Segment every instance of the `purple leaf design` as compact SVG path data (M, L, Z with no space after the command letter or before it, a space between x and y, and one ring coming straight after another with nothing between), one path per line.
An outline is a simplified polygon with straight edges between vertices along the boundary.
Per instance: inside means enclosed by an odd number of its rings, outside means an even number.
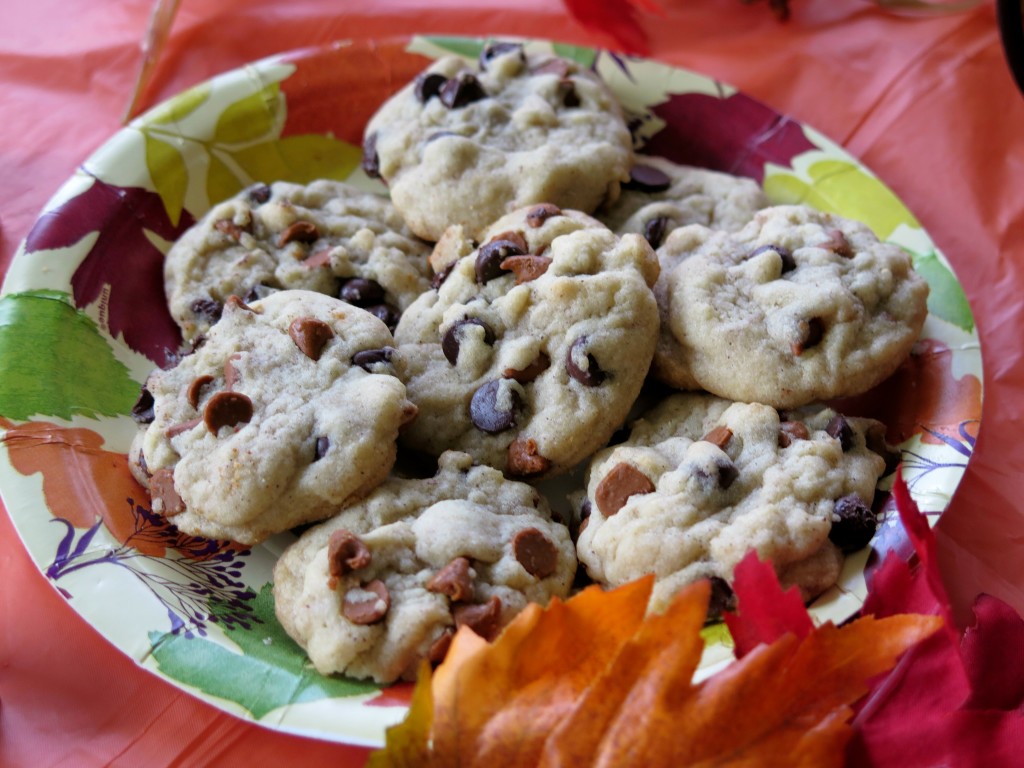
M794 156L817 148L806 136L799 124L740 92L724 98L698 93L672 95L668 101L654 107L652 111L669 124L651 139L643 150L647 154L663 156L675 162L750 177L761 183L764 175L764 163L769 162L789 167Z
M73 298L77 307L82 308L101 298L109 285L109 296L103 297L107 305L101 309L112 336L122 335L130 347L162 366L180 345L180 332L167 311L163 283L163 254L145 237L148 230L167 240L174 240L195 222L185 210L177 227L171 224L159 195L137 187L117 187L96 179L87 190L40 217L26 238L26 252L69 247L90 233L99 232L99 237L72 277Z

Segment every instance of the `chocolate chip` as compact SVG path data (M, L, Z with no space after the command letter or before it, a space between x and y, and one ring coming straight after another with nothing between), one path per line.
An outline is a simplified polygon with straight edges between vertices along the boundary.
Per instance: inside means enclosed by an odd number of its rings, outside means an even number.
M386 294L384 288L375 280L357 277L346 280L342 285L339 291L338 298L358 307L363 307L383 303Z
M144 385L140 390L140 394L131 411L131 416L136 423L143 424L148 424L153 422L155 418L155 414L154 410L155 402L151 393Z
M523 45L520 43L501 41L486 44L480 54L479 59L479 65L481 70L486 70L487 63L499 56L518 51L521 60L525 62L525 56L523 52Z
M244 230L231 219L225 218L214 222L214 229L224 234L235 241L239 241Z
M837 500L833 508L832 523L829 539L846 554L861 549L869 543L877 528L877 519L874 512L855 494L850 494Z
M789 249L777 244L768 244L755 249L748 254L747 259L752 258L769 251L773 251L777 253L781 259L782 265L781 273L784 274L795 269L797 265L793 256Z
M658 216L645 223L643 235L651 247L656 249L662 244L669 220L663 216Z
M566 78L573 70L573 66L569 61L559 58L553 58L545 61L536 66L531 70L533 75L546 74L554 74L561 79Z
M784 448L788 447L797 440L808 440L810 435L809 431L804 423L799 421L784 421L780 423L780 431L778 437L778 443L779 447Z
M724 612L735 610L736 604L736 598L733 590L726 580L718 576L712 576L709 580L711 584L708 612L709 618L719 618Z
M595 494L595 499L598 508L605 517L610 517L615 514L626 504L628 499L634 495L652 493L655 489L655 485L645 474L631 464L621 462L611 469L605 476L598 485Z
M652 193L667 190L671 185L671 178L660 170L652 166L639 164L634 166L630 172L630 178L623 186L628 189Z
M454 559L433 575L427 582L426 587L428 591L445 595L455 602L467 602L473 600L475 592L473 581L470 572L470 561L465 557L459 557Z
M555 205L548 203L542 203L532 207L527 211L526 218L527 225L533 228L539 228L550 218L562 215L561 209Z
M453 270L457 262L453 262L443 267L441 271L434 274L431 280L431 287L436 290L441 287Z
M556 572L558 561L558 551L554 544L538 529L530 527L519 531L513 536L512 543L513 553L516 559L528 573L538 579L545 579Z
M714 469L710 472L702 468L698 468L695 473L703 488L708 491L716 489L727 490L739 476L739 469L729 460L717 461L713 464Z
M477 318L464 317L451 325L443 334L441 344L443 354L452 366L456 365L464 334L467 326L475 326L483 329L483 342L488 345L494 345L495 335L492 329L483 321Z
M279 289L265 284L266 283L261 283L252 287L245 297L244 302L254 302L265 298L279 291Z
M248 189L247 194L251 202L256 205L261 205L265 203L270 199L272 191L270 187L263 183L257 183Z
M733 432L726 426L719 425L715 427L700 439L706 442L712 443L722 450L724 450L733 437Z
M251 400L244 394L228 391L222 391L213 395L208 401L204 410L204 421L210 432L216 435L222 427L229 427L249 422L253 415L253 405Z
M423 72L416 78L414 86L414 95L420 103L426 103L431 98L439 95L442 88L447 81L445 76L436 72Z
M571 378L588 387L598 386L605 381L607 374L601 369L593 355L586 352L590 337L582 336L575 340L566 353L565 362L567 371Z
M229 307L233 309L237 309L255 314L255 311L239 297L236 295L230 295L225 303L225 307Z
M848 451L854 446L855 431L846 418L842 414L837 414L831 418L826 426L825 430L828 435L839 440L843 453Z
M825 328L823 320L815 317L808 320L801 320L798 324L799 339L791 344L791 351L796 356L801 356L805 351L818 345L823 339L825 332Z
M563 105L568 108L574 108L580 106L581 102L572 79L568 78L562 78L558 84L558 89Z
M480 247L475 263L476 282L482 284L506 274L507 270L502 269L501 264L511 256L523 255L527 253L527 246L522 236L512 237L513 233L503 233Z
M375 579L367 583L351 589L345 594L341 612L351 623L363 626L377 623L384 619L390 608L390 595L383 581Z
M233 353L225 362L224 367L225 389L231 391L234 387L235 383L239 380L240 376L237 368L235 367L234 362L241 359L241 353Z
M395 349L392 347L384 347L379 349L363 350L354 354L351 359L352 363L359 366L368 372L372 372L373 367L379 364L391 362Z
M543 275L547 270L552 262L551 258L539 255L527 254L508 257L501 262L500 268L505 271L512 271L516 276L516 285L532 281Z
M454 633L451 628L446 628L433 642L427 652L427 658L430 663L434 665L440 664L444 659L450 647Z
M346 529L337 529L331 533L328 542L328 551L327 555L329 576L328 585L330 589L336 589L339 578L350 573L368 566L372 561L372 555L368 547L358 536Z
M516 380L523 385L532 382L542 373L550 367L550 358L545 352L540 352L538 356L525 368L521 370L517 370L512 368L506 368L502 373L502 377Z
M364 138L362 149L362 157L361 166L366 175L372 178L380 178L379 159L376 148L377 138L377 133L375 132Z
M185 511L185 505L174 486L173 469L157 469L150 478L150 493L154 503L154 510L167 517L173 516ZM160 509L156 509L158 499L160 503Z
M330 448L331 442L329 437L325 436L316 437L313 463L320 460L326 455Z
M316 224L310 221L300 219L291 224L279 234L276 242L278 247L283 247L292 242L299 242L308 244L316 241L320 236Z
M484 604L465 604L457 605L452 609L456 627L467 626L482 638L489 641L494 639L499 633L501 626L501 601L499 597L493 596Z
M487 97L487 93L473 74L468 72L461 72L444 83L439 95L442 103L450 109L456 109Z
M884 475L891 474L897 467L902 458L902 452L897 448L889 445L886 441L886 426L877 422L870 425L865 432L865 442L867 449L882 457L885 462Z
M333 330L327 323L312 317L300 317L292 321L288 329L288 333L296 345L306 356L315 361L319 360L325 346L335 335Z
M397 326L400 318L400 312L390 305L382 303L364 307L363 309L383 322L392 333Z
M539 453L536 443L533 439L520 437L512 441L507 450L507 474L516 477L535 477L548 471L551 466L551 461Z
M188 403L194 408L198 408L198 405L201 398L203 388L214 381L214 377L210 375L202 375L193 380L189 386L186 395Z
M223 308L222 304L210 298L201 298L193 301L190 305L190 311L195 315L206 320L210 324L216 323L220 318L222 314Z
M470 414L472 423L480 430L492 434L500 433L517 426L517 413L522 407L522 399L520 393L514 388L505 383L509 380L497 379L484 384L475 391L470 403Z
M853 249L845 235L840 229L832 229L827 232L828 239L818 247L830 250L845 258L851 258L855 255Z

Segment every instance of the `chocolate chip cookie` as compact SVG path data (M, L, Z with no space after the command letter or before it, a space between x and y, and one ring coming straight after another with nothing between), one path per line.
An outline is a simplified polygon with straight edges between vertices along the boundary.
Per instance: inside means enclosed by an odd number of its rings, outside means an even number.
M248 305L235 298L227 300L222 316L195 351L172 368L150 375L143 395L150 407L137 409L145 422L129 456L134 473L150 489L154 508L186 533L253 544L279 531L323 518L366 494L386 478L395 460L397 431L417 412L388 362L394 348L391 334L381 321L366 311L313 291L281 291Z
M663 284L656 288L674 345L660 344L655 371L670 384L686 388L694 385L725 398L789 408L812 402L861 394L890 376L907 356L921 331L927 312L928 284L913 270L911 255L896 245L882 242L862 223L801 206L781 206L763 209L740 232L728 233L693 224L673 231L659 250ZM673 379L672 370L686 374Z
M426 260L430 247L412 235L387 198L369 194L341 182L320 180L304 185L281 182L251 187L230 200L217 204L173 245L165 260L165 288L171 313L187 341L203 335L219 316L229 295L252 301L280 289L304 289L334 296L374 313L393 329L401 312L429 286Z
M393 201L414 233L436 242L450 224L462 225L469 237L476 237L493 222L515 208L542 202L589 212L605 201L615 199L632 163L632 140L616 99L602 81L592 72L571 61L547 55L527 54L520 44L498 43L487 46L475 67L456 57L440 58L386 102L372 118L365 129L364 170L386 181Z
M650 608L662 610L681 587L702 578L712 578L724 600L736 565L750 549L772 562L785 586L798 585L805 600L812 598L836 582L845 553L867 545L876 528L871 505L877 480L887 467L883 425L873 420L847 417L819 405L783 414L764 404L735 403L700 392L671 395L634 425L627 441L597 454L589 467L586 502L577 547L580 560L595 581L616 586L653 572L656 578Z
M477 248L459 226L448 231L431 256L440 284L409 307L395 332L400 351L394 361L420 416L402 435L402 444L435 456L452 447L515 477L553 476L570 468L604 444L625 419L642 386L651 361L658 330L657 309L651 288L659 273L654 253L640 235L618 237L597 221L581 213L543 204L519 210L493 223Z
M467 454L449 452L441 456L436 476L426 479L392 478L361 502L306 532L283 553L274 570L274 593L277 617L290 636L304 648L316 669L323 674L340 673L383 683L414 676L421 660L441 661L455 629L465 624L489 640L530 602L546 604L552 596L566 597L577 566L572 543L565 525L552 521L546 502L536 490L524 483L508 481L495 469L476 465Z

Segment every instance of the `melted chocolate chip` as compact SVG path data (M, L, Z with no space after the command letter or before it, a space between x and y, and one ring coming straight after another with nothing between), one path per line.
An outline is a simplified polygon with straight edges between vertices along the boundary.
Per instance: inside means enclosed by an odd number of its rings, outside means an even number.
M400 312L388 304L382 303L364 307L363 309L379 319L385 324L390 331L394 331L400 319Z
M571 378L588 387L598 386L605 381L607 374L601 369L593 355L586 352L590 337L582 336L575 340L566 353L565 362L567 371Z
M502 41L487 43L479 55L479 65L481 70L486 70L488 63L493 59L499 56L518 51L521 60L525 62L525 56L523 53L523 47L521 43Z
M516 285L532 281L542 276L550 266L553 260L549 257L531 254L511 256L503 260L499 266L504 271L512 271L516 276Z
M483 329L484 343L488 345L494 345L495 335L492 329L484 322L477 318L466 317L453 323L443 335L441 345L443 354L453 367L457 362L462 340L464 336L464 331L467 326L476 326Z
M136 423L143 424L148 424L153 422L155 418L155 414L154 410L155 402L151 393L144 385L140 390L140 394L131 411L131 416Z
M567 108L574 108L580 106L581 101L575 87L573 80L569 78L562 78L558 84L558 92L561 96L562 103Z
M432 277L431 282L431 287L436 290L441 287L453 270L457 262L452 262L452 263L445 265L440 272L436 272Z
M729 428L723 425L720 425L715 427L700 439L715 445L723 451L732 439L733 433Z
M224 218L214 222L214 229L224 234L237 242L239 241L244 230L231 219Z
M534 439L519 437L512 441L507 450L507 466L506 471L509 476L516 477L536 477L545 473L551 468L552 462L540 454Z
M279 289L265 284L266 283L260 283L252 287L244 298L244 302L254 302L265 298L279 291Z
M663 216L658 216L648 221L644 226L643 236L647 240L651 247L656 249L662 244L666 231L669 219Z
M511 368L506 368L502 373L502 377L516 380L523 385L532 382L542 373L550 367L550 358L545 352L540 352L538 356L529 364L523 369L519 370Z
M434 72L423 72L416 78L414 86L414 95L420 103L426 103L431 98L439 95L442 88L448 79L442 74Z
M251 202L256 205L261 205L269 201L272 192L270 187L262 183L257 183L249 188L247 194Z
M320 436L316 438L315 445L313 462L319 461L321 459L326 455L330 448L331 442L329 437L325 436Z
M558 551L554 544L538 529L530 527L519 531L513 536L512 543L513 553L516 559L528 573L538 579L544 579L556 572L558 561Z
M830 419L825 429L826 433L832 437L839 440L843 452L847 452L853 447L855 435L854 429L843 415L837 414Z
M796 356L801 356L805 351L814 347L821 343L825 333L825 325L821 318L814 317L807 320L801 320L798 324L799 339L791 344L791 351Z
M216 435L222 427L235 425L249 422L253 415L253 405L251 400L244 394L228 391L223 391L215 394L210 398L204 410L204 421L210 432Z
M536 228L541 226L550 218L562 215L562 212L558 206L548 203L542 203L532 207L527 211L526 220L529 227Z
M341 577L360 569L367 567L372 561L372 555L368 547L358 536L346 529L337 529L330 534L327 553L329 573L328 587L332 589L336 588Z
M279 234L276 242L279 247L283 247L292 242L297 242L309 244L315 242L320 236L317 226L311 221L299 219L293 222Z
M390 608L390 594L385 584L380 579L375 579L367 583L351 589L345 594L341 613L351 622L358 625L370 625L383 621Z
M325 346L335 335L333 329L326 323L313 317L301 317L293 320L288 329L288 333L298 348L309 358L315 361L319 360Z
M159 500L160 510L153 509L166 517L170 517L185 511L185 505L174 486L173 469L157 469L150 478L150 492L155 508Z
M632 465L624 462L620 462L608 472L598 485L595 494L595 501L600 512L607 518L617 513L627 502L632 495L652 493L655 489L655 485L644 473Z
M458 557L451 561L429 579L426 585L428 591L445 595L455 602L467 602L473 600L475 593L474 585L470 571L470 561L464 557Z
M809 431L804 423L799 421L784 421L780 423L780 431L778 437L778 443L779 447L784 448L788 447L795 441L809 439Z
M832 527L828 538L845 553L857 551L869 543L877 528L877 519L872 509L855 494L851 494L836 500L833 512Z
M377 282L371 279L357 277L346 280L342 285L339 291L338 298L357 307L365 307L383 303L386 295L384 288Z
M490 434L500 433L517 426L517 413L523 406L521 395L516 389L505 384L506 380L498 379L487 382L477 389L470 402L470 415L472 423L479 429Z
M841 230L837 229L828 230L828 240L819 246L831 250L838 255L848 259L854 257L854 251L847 238Z
M736 600L734 591L725 579L717 576L712 576L709 580L711 584L708 612L709 618L719 618L724 612L735 610L736 604Z
M480 247L475 262L475 273L477 282L482 284L508 273L501 266L502 262L512 256L525 255L527 250L521 237L517 239L503 238L499 236Z
M377 137L376 131L365 137L362 148L362 157L361 166L366 175L372 178L380 178L379 159L376 149Z
M652 166L637 164L630 172L630 178L623 186L628 189L652 193L667 190L671 185L671 178L660 170Z
M723 460L714 463L713 468L710 472L702 468L697 469L695 474L702 487L707 491L716 489L727 490L739 476L739 470L731 461Z
M781 259L782 265L781 273L784 274L795 269L797 265L793 256L790 250L780 245L772 244L768 244L755 249L748 254L747 258L752 258L769 251L773 251L777 253Z
M201 298L193 301L190 306L191 312L195 315L206 320L210 324L216 323L221 317L223 310L222 304L210 298Z
M489 641L494 639L500 631L501 601L497 596L493 596L484 604L465 604L457 605L452 609L456 627L467 626L482 638Z
M451 109L456 109L486 98L487 94L475 76L468 72L462 72L445 82L439 93L442 104Z
M393 347L385 347L378 349L363 350L354 354L351 359L352 363L359 366L368 372L372 372L372 368L379 364L386 363L390 363L395 350Z
M450 647L454 632L451 628L446 628L442 632L433 642L427 652L427 659L433 665L437 665L443 662Z
M197 408L201 398L203 389L208 385L214 381L214 377L210 375L202 375L193 380L187 389L186 396L188 402L193 408Z

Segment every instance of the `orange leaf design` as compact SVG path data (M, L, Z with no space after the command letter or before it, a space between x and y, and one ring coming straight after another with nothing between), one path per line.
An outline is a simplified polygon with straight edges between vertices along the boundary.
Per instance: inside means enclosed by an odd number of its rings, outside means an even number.
M696 766L733 765L842 766L845 746L852 733L850 705L867 692L869 679L891 668L904 650L938 629L943 620L933 616L902 615L879 619L867 616L839 629L829 623L800 638L790 633L753 649L747 655L699 684L692 681L703 647L700 632L706 613L710 587L705 581L683 590L664 613L643 617L652 583L649 578L606 593L592 587L565 602L555 601L546 610L533 605L517 617L491 645L464 629L457 634L447 658L432 677L424 667L407 722L389 731L386 751L375 753L370 765L419 766ZM432 697L423 693L430 678Z

